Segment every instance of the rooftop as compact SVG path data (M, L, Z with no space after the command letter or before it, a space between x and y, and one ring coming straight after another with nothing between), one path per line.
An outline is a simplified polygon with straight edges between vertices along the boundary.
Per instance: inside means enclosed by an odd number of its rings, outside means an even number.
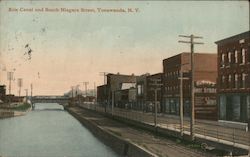
M250 37L250 31L245 31L247 32L244 32L240 34L235 35L221 40L214 42L218 45L219 44L221 44L233 41L238 40L245 39Z

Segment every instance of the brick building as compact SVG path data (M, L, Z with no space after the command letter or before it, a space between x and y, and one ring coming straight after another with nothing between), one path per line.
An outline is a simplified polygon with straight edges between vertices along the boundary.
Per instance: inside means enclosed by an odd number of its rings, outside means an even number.
M180 75L182 72L183 84L183 110L185 116L189 116L191 109L191 78L190 53L182 53L163 60L163 79L162 100L162 111L171 114L179 115L180 89ZM215 120L217 117L216 92L216 86L215 86L217 75L217 54L199 53L194 53L194 64L195 62L194 70L195 92L195 114L196 118L207 119L211 119Z
M108 100L107 101L108 97L108 94L107 85L100 85L102 86L98 86L97 89L97 103L101 105L105 105L104 106L106 105Z
M218 62L218 81L217 79L218 87L218 93L219 115L219 119L223 120L232 121L245 122L249 122L250 116L250 53L249 51L250 43L249 39L250 33L249 31L243 33L224 39L214 42L217 44Z
M109 106L111 106L112 101L112 97L116 96L114 95L116 91L128 89L132 87L135 87L136 81L136 77L134 74L130 75L125 75L117 73L118 74L113 74L109 73L108 75L107 73L107 84L102 86L98 86L97 89L97 101L100 103L104 103Z
M128 89L119 90L115 91L115 100L114 98L115 104L114 102L115 107L117 107L129 109L134 109L136 105L136 88L134 87L132 87Z
M153 111L155 100L155 94L153 89L156 87L151 84L155 83L151 80L153 79L157 79L160 80L156 83L162 84L162 73L159 73L151 75L148 73L142 75L137 77L137 86L136 84L137 92L137 97L136 95L137 101L137 109L144 111ZM158 90L157 92L158 110L159 111L161 111L161 90Z
M155 96L155 92L154 89L157 88L158 88L157 93L157 108L158 106L157 110L158 112L162 111L161 103L162 97L162 85L158 86L153 85L156 83L157 84L162 84L162 75L163 77L162 73L158 73L156 74L155 74L147 76L147 88L146 93L147 91L146 104L146 110L149 111L154 111ZM155 82L153 80L159 80Z
M149 73L145 73L147 74L144 74L140 76L137 77L136 84L137 93L136 97L137 101L137 105L136 105L135 109L144 111L145 109L146 111L145 103L146 105L147 95L147 76L151 75Z

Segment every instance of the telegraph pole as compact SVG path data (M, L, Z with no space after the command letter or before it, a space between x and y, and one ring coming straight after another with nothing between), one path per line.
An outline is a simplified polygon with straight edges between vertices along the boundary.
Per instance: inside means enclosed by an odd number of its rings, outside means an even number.
M23 79L22 78L18 78L18 85L19 89L18 94L19 92L19 98L21 94L21 90L23 83Z
M192 34L188 36L186 35L179 35L179 37L189 38L191 40L189 41L178 41L181 43L185 43L190 44L191 53L190 57L191 55L191 112L190 129L190 135L192 140L194 140L195 137L194 132L194 125L195 121L194 108L195 104L194 99L194 87L195 89L194 84L194 45L197 44L205 44L201 42L194 42L195 37L196 38L200 38L200 39L204 38L200 36L196 36Z
M31 90L31 97L32 99L33 91L33 85L32 82L30 86Z
M73 88L75 87L71 86L71 90L72 98L73 100Z
M180 133L182 137L183 135L183 73L181 68L180 73Z
M157 129L157 107L158 109L157 102L158 102L157 99L157 93L160 89L161 90L162 83L160 83L161 81L161 79L155 78L154 79L150 79L151 82L154 82L149 85L153 87L149 89L154 91L155 100L154 107L154 112L155 112L154 116L154 120L155 132Z
M7 78L9 81L9 96L11 93L11 82L13 79L13 72L11 71L12 72L7 72Z
M24 89L26 92L26 104L28 101L28 89Z
M94 81L94 85L93 96L96 97L96 83Z
M184 63L186 64L181 64L180 67L180 78L179 76L180 82L180 133L182 137L183 135L183 123L184 125L183 120L183 81L184 79L188 79L187 77L183 77L183 71L182 66L190 63Z
M85 87L85 94L87 98L87 84L88 86L89 82L82 82Z
M104 77L104 86L106 83L106 77L108 73L109 72L100 72L99 74Z

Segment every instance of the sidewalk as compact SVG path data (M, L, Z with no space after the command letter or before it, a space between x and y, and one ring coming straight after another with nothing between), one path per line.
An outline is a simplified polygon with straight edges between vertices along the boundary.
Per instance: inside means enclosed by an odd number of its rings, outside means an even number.
M134 129L123 123L120 123L114 120L108 118L99 114L97 114L88 110L77 107L72 107L68 109L74 112L88 120L95 123L96 125L113 134L142 147L143 148L159 156L178 157L176 156L188 157L192 156L193 157L197 157L212 156L212 155L197 149L193 149L186 146L182 145L177 142L163 138L158 137L151 133L141 130Z

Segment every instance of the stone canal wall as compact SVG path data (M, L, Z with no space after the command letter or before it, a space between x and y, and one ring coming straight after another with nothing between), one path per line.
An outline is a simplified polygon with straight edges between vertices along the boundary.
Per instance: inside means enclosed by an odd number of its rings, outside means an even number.
M0 118L7 118L15 116L14 115L14 111L6 110L0 110Z
M69 108L65 108L67 111L77 119L86 127L99 139L109 146L117 153L122 156L133 157L156 157L156 155L155 155L141 147L125 139L121 138L106 130L105 130L94 123L90 120L84 117L84 115L80 115Z

